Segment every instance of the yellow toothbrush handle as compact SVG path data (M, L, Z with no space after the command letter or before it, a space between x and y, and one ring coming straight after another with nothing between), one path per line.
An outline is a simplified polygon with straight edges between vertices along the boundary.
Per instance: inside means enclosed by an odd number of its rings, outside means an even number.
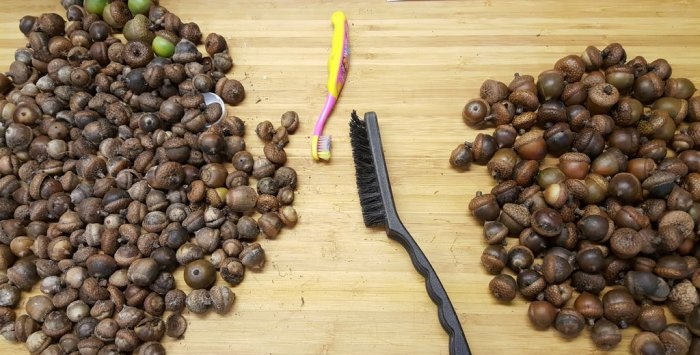
M342 11L335 11L331 17L331 21L334 28L328 65L329 72L327 85L329 93L337 99L345 81L347 69L348 46L347 25L347 19L345 15Z

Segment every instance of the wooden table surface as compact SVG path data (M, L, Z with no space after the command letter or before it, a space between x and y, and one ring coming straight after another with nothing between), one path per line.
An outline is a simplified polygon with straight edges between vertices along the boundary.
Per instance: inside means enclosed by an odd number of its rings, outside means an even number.
M480 83L487 77L509 82L514 72L537 75L566 54L579 54L589 44L602 48L610 42L622 42L629 56L641 55L651 60L664 56L673 66L673 74L700 81L700 6L692 1L670 3L655 1L588 1L577 4L566 1L413 1L409 2L361 1L224 1L220 0L160 1L184 20L197 22L204 33L216 32L226 36L235 64L231 76L242 81L248 93L244 103L228 112L244 119L249 128L247 141L254 155L261 154L260 145L252 130L262 119L276 122L284 111L296 110L302 119L301 130L293 136L287 152L301 179L295 204L301 223L272 240L261 240L269 258L262 272L248 273L244 282L234 289L238 299L230 315L186 316L190 324L184 339L164 342L169 354L368 354L447 354L447 337L439 324L435 308L403 248L386 237L384 231L364 228L356 191L347 124L351 110L378 112L395 200L402 220L431 260L455 306L474 354L599 354L585 332L577 340L565 340L552 331L537 332L527 323L525 303L520 297L510 305L497 303L487 290L489 278L478 261L484 246L479 225L467 212L467 201L479 190L490 190L494 183L480 166L463 173L449 169L448 158L454 146L477 135L462 123L460 112L467 99L477 96ZM326 66L331 34L330 13L342 8L350 19L351 69L343 94L325 130L334 137L331 163L314 163L309 156L310 133L325 96ZM16 26L21 15L63 11L57 0L5 0L0 3L0 68L9 68L15 49L26 43ZM0 340L0 354L25 353L24 346ZM634 331L626 329L623 342L612 353L625 354Z

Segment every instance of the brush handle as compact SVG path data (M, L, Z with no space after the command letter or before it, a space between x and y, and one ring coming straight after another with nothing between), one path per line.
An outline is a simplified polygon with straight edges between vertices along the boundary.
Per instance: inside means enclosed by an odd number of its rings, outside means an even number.
M342 11L335 11L331 17L331 22L334 27L331 44L331 50L328 62L328 79L327 86L329 94L338 98L346 80L349 63L349 28L346 16Z
M450 355L471 355L467 341L454 308L437 274L426 256L408 231L397 217L393 218L388 216L386 228L388 236L403 245L410 255L414 266L419 273L425 277L427 291L430 297L438 307L438 315L440 323L449 336L449 351Z
M313 134L319 136L323 135L323 130L326 122L330 116L337 101L337 98L330 94L328 94L322 111L317 119L314 129Z

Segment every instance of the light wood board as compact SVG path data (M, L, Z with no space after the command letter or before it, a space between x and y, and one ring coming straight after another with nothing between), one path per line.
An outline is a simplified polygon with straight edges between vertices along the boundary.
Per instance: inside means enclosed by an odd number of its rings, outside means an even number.
M244 119L248 126L248 143L254 155L262 154L253 130L258 121L269 120L277 124L281 113L295 109L303 119L287 150L291 166L298 170L300 181L296 204L301 220L296 228L284 231L277 240L262 240L269 257L262 273L248 273L244 282L234 290L238 297L231 315L187 316L190 325L184 339L164 342L169 354L336 354L447 354L447 337L439 325L435 308L404 250L381 231L363 227L356 189L347 127L350 111L377 111L395 197L402 220L431 260L455 306L474 354L599 354L585 332L576 340L564 340L553 331L537 332L527 323L525 302L519 298L511 305L498 304L487 291L488 277L478 261L484 247L480 227L466 211L469 198L477 191L490 190L494 183L480 166L463 173L449 169L448 158L453 147L479 133L464 126L459 113L467 99L477 96L480 83L488 78L509 82L514 72L537 75L566 54L579 54L586 46L622 42L630 56L642 55L651 60L664 56L673 66L673 73L700 82L700 7L696 2L620 1L413 1L409 2L361 1L170 1L160 1L184 20L197 22L204 33L216 32L226 36L236 66L229 75L244 82L248 98L229 112ZM345 10L350 22L351 66L346 86L325 131L333 136L332 161L326 164L312 162L309 153L309 136L325 97L326 67L331 31L329 16L335 10ZM0 69L7 70L15 49L26 43L17 26L20 16L53 11L63 13L58 1L0 1ZM0 354L23 353L25 347L0 340ZM633 330L625 330L623 342L611 353L626 354Z

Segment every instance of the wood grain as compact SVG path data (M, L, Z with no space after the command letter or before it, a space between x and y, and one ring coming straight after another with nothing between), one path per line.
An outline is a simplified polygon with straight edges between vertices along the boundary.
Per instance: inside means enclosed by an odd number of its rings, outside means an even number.
M464 126L459 113L467 99L478 95L479 84L488 77L508 82L515 72L534 74L549 68L561 56L580 53L589 44L602 47L611 42L622 42L630 56L641 55L651 60L664 56L673 66L673 74L699 82L700 8L696 2L622 1L422 1L400 2L368 1L170 1L160 2L185 20L199 23L203 33L216 32L226 36L236 66L229 75L244 82L248 98L228 113L243 118L248 125L248 144L255 155L262 153L252 130L262 119L277 122L284 111L296 110L302 118L302 126L286 150L301 179L296 204L301 220L296 228L284 231L276 240L261 240L269 256L263 272L247 274L245 282L234 289L238 297L231 315L187 316L190 325L184 339L164 342L169 354L406 354L447 354L447 338L437 320L436 309L425 292L422 278L415 272L405 251L381 230L368 230L363 226L356 191L347 124L351 110L378 112L397 207L402 219L434 265L457 310L474 354L601 354L589 339L588 330L575 340L565 340L552 331L537 332L527 323L525 302L519 298L511 305L498 304L487 292L488 277L478 261L484 245L478 223L465 211L468 200L477 191L489 190L493 184L482 166L460 173L449 168L448 159L451 149L479 133ZM326 67L331 31L329 16L337 8L345 11L350 21L351 69L343 94L325 131L333 136L332 162L325 164L313 163L309 156L309 136L325 96ZM9 68L15 49L26 43L16 26L21 15L63 11L57 1L0 1L0 68ZM24 346L0 341L0 354L25 353ZM634 330L625 330L623 343L610 353L625 354Z

